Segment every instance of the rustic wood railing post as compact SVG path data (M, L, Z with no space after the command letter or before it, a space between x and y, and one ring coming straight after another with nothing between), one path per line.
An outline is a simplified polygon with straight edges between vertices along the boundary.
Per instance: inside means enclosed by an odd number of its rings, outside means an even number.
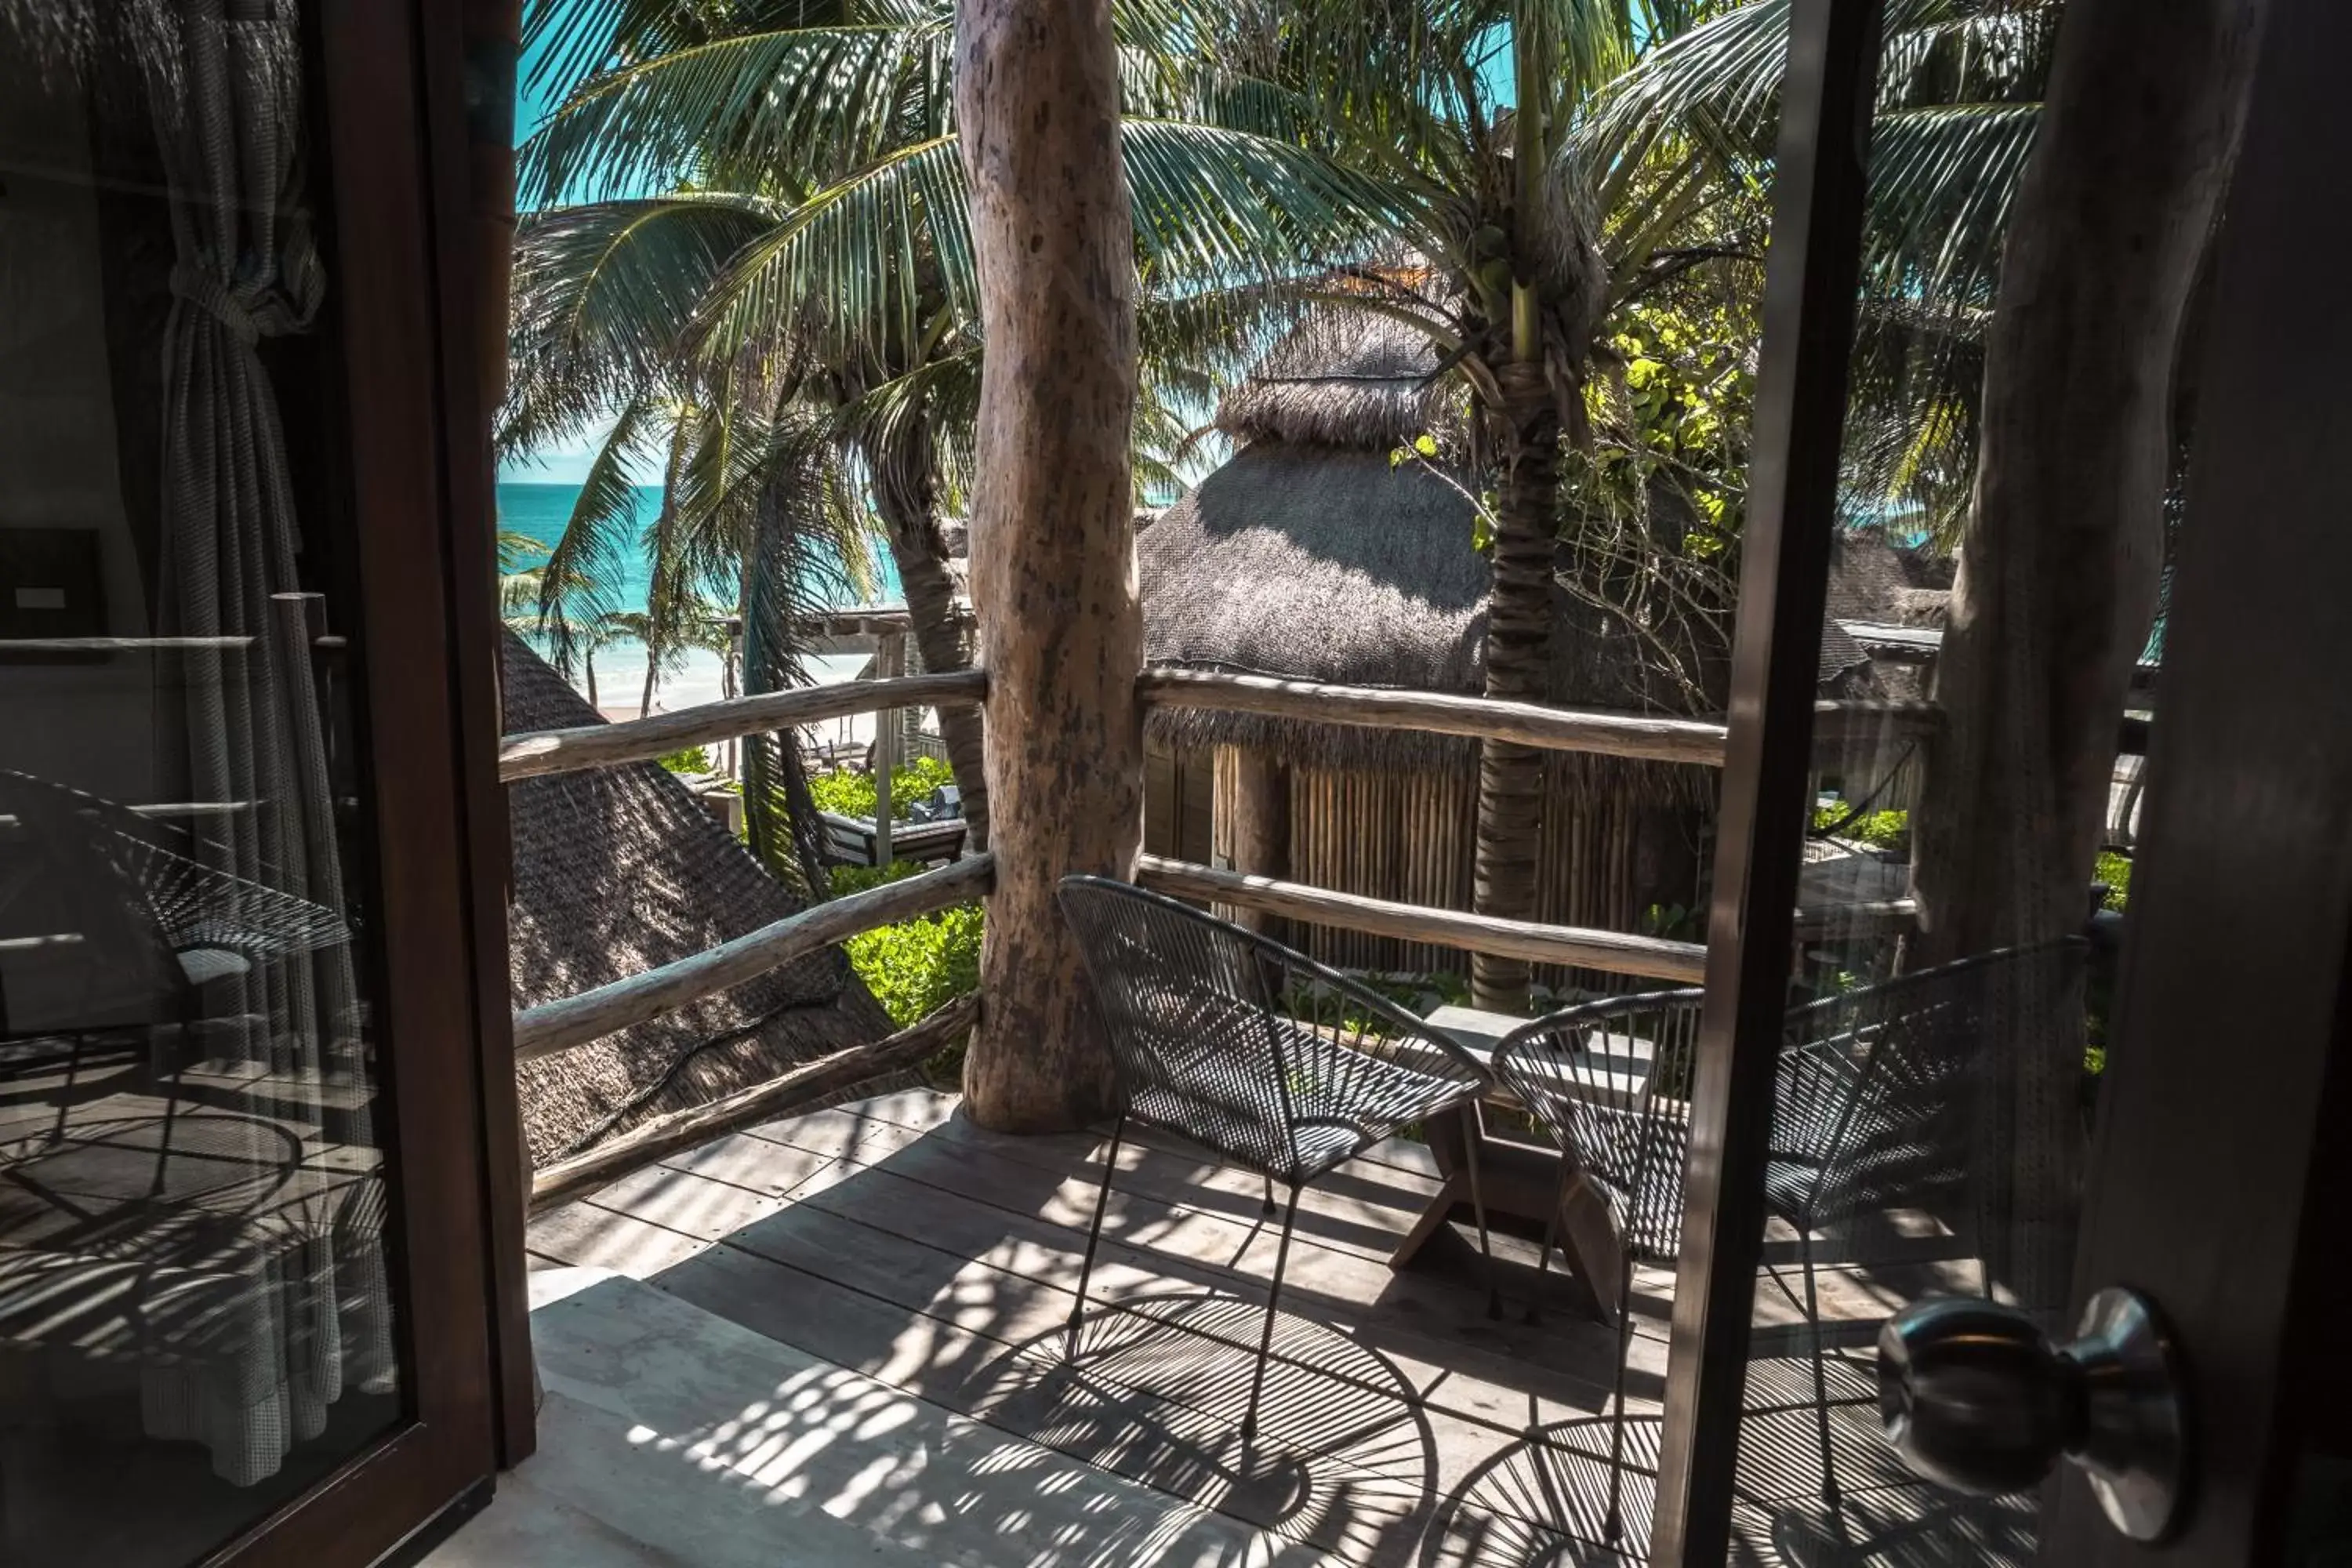
M1130 209L1118 139L1118 58L1108 0L959 0L956 89L986 342L971 527L971 582L982 664L988 671L986 773L997 871L982 963L982 1009L965 1065L966 1108L983 1126L1037 1131L1076 1127L1107 1106L1110 1072L1075 946L1055 906L1055 882L1070 870L1128 876L1140 845L1144 751L1134 684L1141 665L1141 621L1133 561L1129 433L1136 383L1135 283Z

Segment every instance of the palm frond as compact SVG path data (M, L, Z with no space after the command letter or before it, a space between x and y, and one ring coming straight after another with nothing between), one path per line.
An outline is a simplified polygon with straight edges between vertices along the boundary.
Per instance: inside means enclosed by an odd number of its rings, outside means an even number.
M569 679L574 675L584 627L603 622L617 610L616 585L625 573L638 507L631 469L659 412L658 395L649 389L626 403L595 454L563 528L541 565L537 628L546 641L550 662Z

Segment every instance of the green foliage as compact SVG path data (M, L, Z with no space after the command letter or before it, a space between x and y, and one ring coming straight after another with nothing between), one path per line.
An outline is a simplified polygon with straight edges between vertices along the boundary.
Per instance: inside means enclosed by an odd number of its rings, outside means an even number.
M1899 852L1907 848L1910 832L1907 810L1893 809L1866 812L1847 821L1851 807L1839 804L1817 807L1812 816L1812 828L1817 832L1834 831L1835 837L1861 843L1875 848Z
M717 770L707 750L700 747L689 747L660 757L656 760L663 768L674 773L684 774L708 774Z
M857 817L872 817L876 815L877 787L872 774L839 768L813 777L810 782L811 794L820 810ZM933 791L954 783L951 769L944 760L919 756L894 769L892 782L893 821L909 820L912 805L928 798Z
M2126 909L2133 868L2133 861L2128 856L2114 851L2102 851L2097 855L2095 880L2106 885L2105 908L2120 912Z
M982 908L977 900L851 937L843 944L852 967L896 1025L903 1027L918 1021L948 1002L977 989L982 930ZM835 896L868 889L917 873L924 868L902 860L887 868L837 867L831 871Z
M1703 930L1702 914L1677 902L1670 905L1651 904L1644 912L1642 924L1645 934L1667 940L1686 941L1699 940Z

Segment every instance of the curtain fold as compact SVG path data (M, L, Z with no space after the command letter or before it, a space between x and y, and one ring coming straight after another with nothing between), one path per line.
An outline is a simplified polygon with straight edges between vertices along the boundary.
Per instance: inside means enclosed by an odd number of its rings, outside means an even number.
M159 631L170 637L243 639L235 647L186 652L178 667L190 799L252 805L206 820L196 853L221 878L217 920L246 933L243 964L206 984L190 1055L251 1065L267 1087L214 1135L246 1134L257 1182L271 1184L207 1269L238 1284L205 1330L205 1352L154 1355L141 1367L142 1413L151 1436L205 1442L222 1478L246 1485L275 1474L290 1445L323 1432L331 1405L351 1388L388 1393L398 1382L382 1235L386 1205L368 1103L372 1088L314 651L320 599L302 591L302 542L277 395L261 353L267 342L310 329L327 286L304 203L300 151L301 52L296 7L277 0L172 0L159 14L147 87L167 174L175 255L164 333ZM283 949L265 931L270 894L287 895L343 918L341 939ZM294 1169L268 1122L306 1128Z

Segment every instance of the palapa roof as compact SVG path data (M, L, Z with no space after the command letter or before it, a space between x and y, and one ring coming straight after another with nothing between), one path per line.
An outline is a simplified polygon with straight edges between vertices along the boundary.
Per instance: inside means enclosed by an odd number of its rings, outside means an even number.
M647 763L522 780L509 787L513 868L509 917L510 987L516 1008L553 1000L685 957L794 912L801 906L672 773ZM664 1111L682 1109L774 1077L786 1066L889 1034L890 1022L835 951L800 961L667 1016L518 1068L526 1138L533 1162L542 1163ZM503 647L504 725L508 733L600 723L600 715L520 639L508 634Z
M1219 405L1217 426L1241 443L1238 452L1137 536L1147 660L1343 684L1475 694L1482 689L1488 561L1474 548L1474 505L1465 485L1421 462L1391 463L1391 454L1445 417L1432 349L1412 329L1366 312L1317 318L1286 339ZM1475 766L1475 741L1196 710L1153 709L1148 721L1154 739L1183 750L1225 744L1262 747L1327 766L1399 769ZM1670 710L1667 684L1651 670L1632 631L1557 594L1551 700L1589 706Z

